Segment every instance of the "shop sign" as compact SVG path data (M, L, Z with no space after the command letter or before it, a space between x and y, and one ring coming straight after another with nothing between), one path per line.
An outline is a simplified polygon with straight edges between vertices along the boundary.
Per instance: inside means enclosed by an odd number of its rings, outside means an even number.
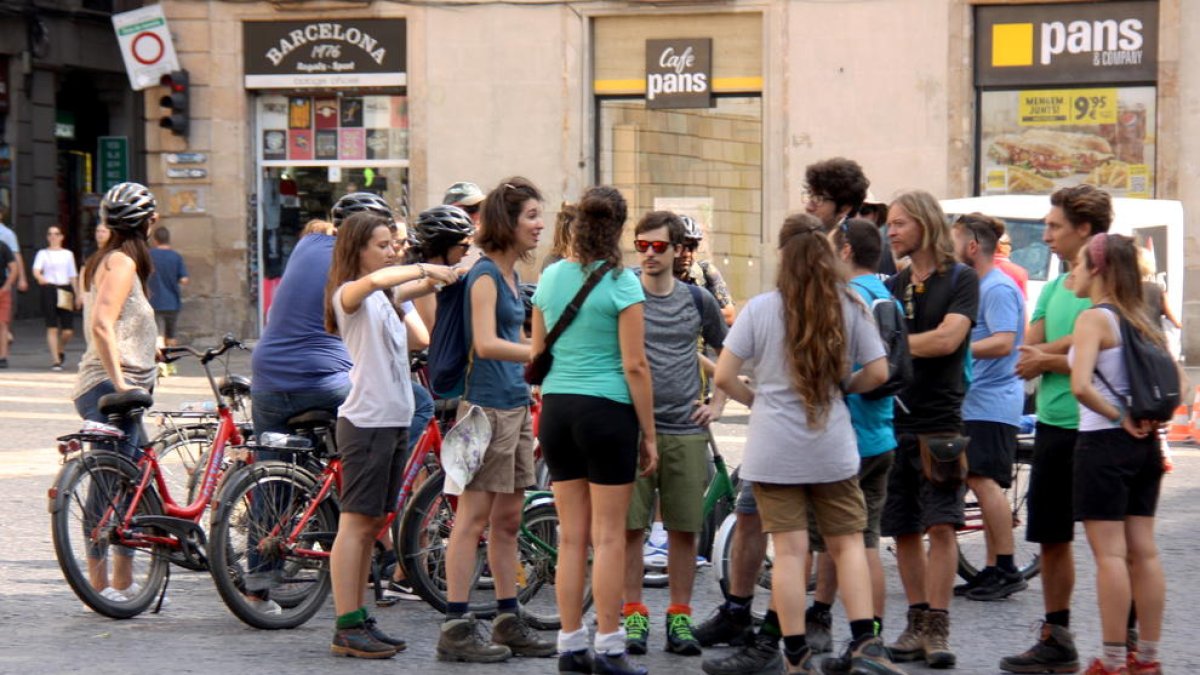
M652 109L691 108L713 108L712 85L712 38L694 39L650 39L646 41L646 107Z
M56 111L56 121L54 131L54 136L56 139L69 140L74 140L76 128L74 114L67 111Z
M159 85L161 76L180 69L172 38L161 5L151 5L134 10L112 15L112 21L129 79L134 90L140 90Z
M97 155L97 175L98 192L105 193L113 186L128 180L129 174L128 138L123 136L103 136L98 138Z
M406 86L406 20L362 19L364 20L256 22L243 22L243 41L245 86L252 89L384 86Z
M1136 1L1032 5L982 6L976 8L976 83L981 86L1143 82L1154 82L1157 76L1158 26L1158 2Z

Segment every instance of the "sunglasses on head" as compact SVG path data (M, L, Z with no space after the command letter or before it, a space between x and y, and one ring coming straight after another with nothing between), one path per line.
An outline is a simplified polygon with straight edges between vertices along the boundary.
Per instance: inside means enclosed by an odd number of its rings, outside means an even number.
M635 249L640 253L644 253L649 249L653 249L654 253L663 255L670 246L670 242L664 241L653 241L641 240L639 239L634 242Z

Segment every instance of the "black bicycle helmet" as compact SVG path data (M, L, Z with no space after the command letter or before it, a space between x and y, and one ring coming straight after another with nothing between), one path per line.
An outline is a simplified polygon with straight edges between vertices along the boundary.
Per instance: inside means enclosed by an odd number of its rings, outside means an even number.
M357 192L345 195L336 202L331 211L331 219L334 227L340 227L344 220L355 213L364 212L374 213L387 218L391 221L394 217L392 210L385 199L377 194L365 192Z
M417 217L412 233L420 243L422 250L429 252L438 252L453 245L474 234L474 225L469 215L459 207L448 205L438 205L421 212Z
M531 334L531 324L534 305L533 302L533 297L538 286L534 283L522 282L519 286L520 293L524 308L525 314L524 325L528 334Z
M111 229L129 231L135 230L143 226L156 210L156 201L152 193L142 184L131 182L122 182L110 188L101 201L100 210L100 218Z
M699 242L703 240L704 236L703 232L699 225L694 219L689 216L680 214L679 217L684 226L684 241L690 241Z

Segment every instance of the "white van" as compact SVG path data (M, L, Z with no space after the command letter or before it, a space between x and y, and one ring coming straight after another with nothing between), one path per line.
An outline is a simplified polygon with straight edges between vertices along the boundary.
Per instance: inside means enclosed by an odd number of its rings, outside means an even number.
M1050 209L1049 196L1002 195L959 199L941 200L941 206L952 222L959 215L977 211L1006 221L1012 246L1011 259L1029 272L1028 295L1030 303L1035 303L1045 283L1062 273L1061 261L1043 244L1044 218ZM1157 280L1167 288L1169 303L1176 316L1182 316L1184 253L1184 220L1182 203L1178 201L1113 198L1115 218L1109 232L1135 237L1139 246L1152 250L1156 266Z

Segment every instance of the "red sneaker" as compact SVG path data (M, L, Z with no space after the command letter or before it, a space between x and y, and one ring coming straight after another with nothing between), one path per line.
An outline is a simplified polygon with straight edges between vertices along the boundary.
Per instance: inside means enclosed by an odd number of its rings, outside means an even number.
M1127 656L1127 670L1130 675L1162 675L1163 672L1161 663L1157 661L1147 662L1142 662L1138 660L1135 653L1129 653Z
M1126 665L1121 665L1115 670L1107 669L1104 665L1102 660L1098 658L1093 660L1084 675L1129 675L1130 672Z

